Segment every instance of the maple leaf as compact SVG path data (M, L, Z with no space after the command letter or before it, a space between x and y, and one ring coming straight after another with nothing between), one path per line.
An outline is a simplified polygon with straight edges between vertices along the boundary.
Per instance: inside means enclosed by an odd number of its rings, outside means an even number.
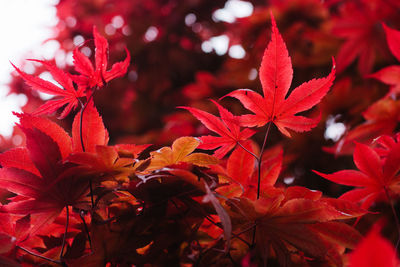
M160 169L164 167L174 165L183 162L189 163L200 166L206 166L218 163L218 159L212 156L202 153L191 153L200 145L200 141L195 138L191 137L181 137L174 141L171 147L164 147L156 151L150 153L151 157L151 161L150 165L146 170L151 170Z
M81 115L77 114L74 119L72 126L72 145L75 152L80 152L84 151L89 152L96 152L96 145L107 145L109 138L108 132L104 125L103 121L96 108L92 100L88 103L86 108L83 114L82 122L81 126Z
M240 89L232 92L227 95L238 99L243 105L247 109L256 114L241 115L241 125L249 127L260 127L270 122L274 123L283 134L290 137L289 129L299 132L307 131L316 126L320 119L319 117L312 119L302 116L295 116L297 113L308 110L321 101L330 88L335 77L335 65L334 61L331 72L326 78L314 79L307 82L294 89L290 95L285 99L292 81L293 71L291 61L285 44L278 30L274 17L271 14L272 24L272 38L265 51L259 71L264 97L257 93L249 89Z
M117 150L114 147L101 145L97 145L95 148L95 153L91 152L79 152L71 154L68 158L67 161L75 163L81 165L87 166L95 173L103 173L117 171L124 171L125 167L133 164L132 160L130 159L119 158Z
M343 170L330 174L325 174L317 171L313 171L327 180L343 185L358 187L347 192L339 198L360 203L362 208L367 209L377 200L383 200L388 201L392 194L400 194L400 179L398 172L400 169L400 144L396 144L391 147L385 159L381 159L376 151L364 144L357 143L354 152L354 162L360 171L352 170Z
M23 242L28 238L29 230L31 226L30 215L27 215L14 221L12 217L9 213L0 213L0 254L5 251L8 252L15 248L16 245ZM0 207L1 210L1 204Z
M216 102L211 100L217 107L219 111L221 118L219 118L211 114L201 110L195 108L187 107L179 107L187 110L192 113L192 115L202 122L202 124L212 131L220 135L221 136L212 136L208 135L199 137L201 143L198 148L203 149L212 149L219 148L214 152L214 156L218 158L222 158L240 142L242 142L246 140L256 133L255 131L248 129L240 130L239 117L235 116Z
M93 177L106 178L110 177L114 180L119 181L129 182L128 176L138 170L142 171L143 167L145 169L149 164L149 160L136 160L137 154L141 152L147 145L140 146L130 145L109 146L103 145L95 145L95 152L74 152L65 160L77 164L82 167L81 172ZM124 149L122 154L119 150L122 146ZM108 184L112 185L113 181ZM128 154L128 157L123 156Z
M66 205L73 205L86 194L87 188L87 181L78 175L80 173L70 168L71 166L63 163L63 157L61 151L72 151L71 142L67 143L58 143L50 136L43 131L33 126L38 122L30 123L25 123L23 118L20 123L20 127L26 136L26 148L23 148L10 150L1 155L0 162L3 167L0 171L0 186L9 191L17 194L23 198L17 199L2 207L3 211L20 215L34 214L38 217L35 221L31 231L33 233L43 226L52 222L61 212ZM57 128L59 136L67 135L63 129L51 121L47 121L46 125L50 125L53 136ZM31 119L35 121L35 117L31 116Z
M358 56L358 63L357 67L362 76L370 73L378 56L386 56L387 52L386 47L384 43L383 32L379 26L380 21L386 21L397 16L396 9L385 1L382 1L378 4L374 4L370 5L369 1L361 1L357 2L347 2L343 4L339 10L340 16L334 19L332 33L338 37L345 39L345 40L338 53L337 57L338 73L344 71Z
M52 114L60 108L65 106L58 119L64 119L70 112L76 108L79 103L79 98L86 96L84 90L85 88L78 86L77 91L74 87L73 82L70 76L62 70L58 68L53 64L49 62L37 60L30 60L43 64L53 77L62 87L62 88L50 82L24 72L11 63L11 64L24 80L31 88L40 92L56 96L57 99L47 101L47 102L39 107L34 113L35 115L48 114Z
M125 48L126 53L127 55L124 61L118 62L112 65L111 69L107 71L108 59L108 43L106 39L99 33L96 27L93 27L93 32L95 47L95 68L91 63L90 59L81 52L80 52L78 46L73 52L75 70L81 74L78 76L73 76L74 80L79 84L83 85L89 88L96 86L101 87L106 83L111 80L115 78L123 76L127 71L128 67L130 63L130 55L129 51Z
M252 240L253 231L247 231L252 225L256 225L256 250L265 265L268 258L273 256L277 258L281 266L299 265L308 258L316 259L328 262L335 266L342 266L342 261L338 245L347 248L353 248L361 238L360 234L353 228L342 222L336 221L357 216L350 213L346 214L339 210L321 198L321 194L310 192L305 195L305 191L311 191L304 188L301 192L302 196L295 194L289 195L287 191L276 196L254 200L242 197L227 200L228 209L232 222L233 232L245 232L243 239Z
M394 96L400 93L400 65L393 65L384 68L368 76L369 77L374 78L388 85L390 85L390 89L386 96ZM400 31L390 28L384 24L382 24L386 34L386 39L390 50L393 55L400 63Z
M62 211L67 206L73 206L85 196L88 190L88 177L82 172L83 168L67 161L72 153L82 151L79 126L80 113L76 115L72 131L72 138L57 124L47 119L27 114L17 114L20 120L19 125L26 138L26 147L12 149L0 154L0 164L4 167L0 169L0 187L18 195L20 199L15 199L8 204L2 207L2 210L14 214L34 214L35 218L31 232L32 233L53 221ZM88 152L95 152L98 145L106 145L108 141L108 134L98 113L93 103L89 103L82 119L84 144Z
M354 250L349 256L349 267L357 267L361 266L366 267L382 266L391 267L396 267L400 265L400 260L399 260L395 249L391 243L386 239L381 236L380 232L382 227L379 222L375 224L366 236L357 246Z
M228 183L228 185L222 186L216 189L217 192L227 197L235 197L244 196L250 199L256 199L257 189L257 184L258 172L255 172L256 168L255 164L256 160L254 156L249 153L250 152L254 153L256 149L254 147L249 141L243 143L243 146L246 150L241 147L238 147L232 152L227 161L226 171L223 174L233 180ZM264 152L261 162L260 192L261 191L263 195L273 194L276 188L273 188L281 170L283 158L283 152L280 146L270 149Z
M397 144L400 143L400 133L398 133L393 136L385 135L383 135L381 136L375 140L377 145L374 148L374 149L382 159L386 158L391 149Z

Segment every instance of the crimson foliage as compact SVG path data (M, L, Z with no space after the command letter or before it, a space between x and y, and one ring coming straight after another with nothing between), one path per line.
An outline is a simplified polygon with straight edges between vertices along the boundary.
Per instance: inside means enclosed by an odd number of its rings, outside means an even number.
M229 22L221 22L214 11L241 1L168 1L154 0L138 1L118 0L94 1L61 0L57 5L59 20L55 38L64 53L73 56L72 66L58 59L53 61L31 60L36 65L35 74L28 74L14 64L16 74L10 88L11 93L25 93L28 99L11 139L24 141L15 145L4 139L0 156L0 187L3 191L0 208L0 266L6 266L297 266L399 266L397 254L400 226L396 207L400 192L400 135L396 133L400 116L399 92L400 26L398 1L385 0L329 1L308 0L272 1L246 1L254 7L252 15ZM212 37L221 35L229 39L230 55L206 51ZM57 85L37 76L46 71L52 75ZM246 53L237 59L232 51L240 45ZM38 92L54 95L49 101L41 101ZM345 128L336 137L330 133L335 127Z

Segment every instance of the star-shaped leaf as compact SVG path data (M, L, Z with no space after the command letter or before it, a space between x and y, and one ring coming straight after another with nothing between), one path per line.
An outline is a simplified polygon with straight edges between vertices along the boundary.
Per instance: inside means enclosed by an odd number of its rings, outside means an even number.
M290 137L289 129L299 132L307 131L316 126L320 119L319 117L311 119L303 116L295 115L296 114L310 109L322 100L330 88L335 77L335 63L333 63L333 67L331 72L327 77L318 79L313 79L295 88L289 96L285 98L289 90L292 81L293 71L291 61L285 44L279 32L272 14L272 38L264 54L259 72L263 91L264 97L254 91L247 89L242 89L234 91L227 95L238 99L246 108L255 114L241 115L241 125L249 127L260 127L270 122L274 123L283 134Z
M14 68L31 88L40 92L56 96L57 98L48 101L37 109L34 114L36 115L47 114L52 114L60 108L65 106L58 119L64 119L70 112L76 108L79 103L79 98L86 96L85 92L83 87L80 87L76 90L74 87L73 82L70 76L62 70L58 68L53 64L45 61L35 60L31 60L33 61L41 63L50 73L53 77L62 87L62 88L50 82L24 72L11 63Z
M95 86L102 87L107 82L115 78L123 76L127 71L128 67L130 63L130 55L129 51L125 48L127 56L123 61L113 64L110 70L107 70L108 64L108 43L106 39L99 33L96 27L94 27L93 32L95 47L95 68L89 58L79 51L78 47L74 50L73 54L75 70L81 74L78 76L74 76L74 80L78 83L90 88Z
M345 193L340 198L355 202L359 202L362 203L361 207L367 209L376 201L382 199L388 201L388 194L399 193L400 191L400 179L398 172L400 169L400 144L396 144L391 147L385 159L382 159L375 150L364 144L357 143L354 152L354 162L360 171L354 170L343 170L330 174L326 174L315 171L318 174L326 179L339 184L350 186L355 186L356 188Z

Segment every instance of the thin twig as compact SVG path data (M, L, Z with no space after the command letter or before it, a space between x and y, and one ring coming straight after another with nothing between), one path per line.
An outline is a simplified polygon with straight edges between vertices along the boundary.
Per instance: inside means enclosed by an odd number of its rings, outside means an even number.
M258 173L257 190L257 199L259 199L260 195L261 176L261 168L262 158L265 148L266 143L269 133L271 125L271 121L269 121L267 126L267 130L265 135L263 143L258 160Z
M69 208L67 204L66 207L66 221L65 232L63 237L61 250L60 255L60 261L63 262L62 260L63 258L64 250L66 242L66 238L68 230L69 220Z
M28 249L22 247L18 245L16 245L16 248L20 249L27 253L31 255L45 260L53 263L58 264L62 266L63 265L61 261L54 260L50 258L48 258L44 256L40 255L28 250Z
M258 171L257 190L257 199L261 198L260 197L261 183L261 172L262 162L262 158L265 148L266 143L269 133L271 125L271 121L268 122L268 123L266 132L261 150L260 149L260 154L258 158ZM253 234L252 238L251 247L254 247L255 243L256 231L256 226L254 226Z
M81 211L80 210L79 215L83 223L85 232L87 236L91 252L93 252L91 239L87 224L86 223L86 222L83 215L83 211Z
M93 210L94 208L94 202L93 189L92 180L93 179L89 178L89 188L90 192L91 204Z
M80 100L79 100L81 105L80 118L80 122L79 129L80 139L82 150L84 153L85 151L85 147L83 137L83 116L84 112L94 95L95 90L96 92L97 87L95 87L92 91L90 95L85 104ZM89 186L90 192L91 202L92 210L94 207L94 201L92 185L92 179L89 179Z
M247 149L239 142L236 143L244 150L248 153L252 155L257 161L259 160L258 156L257 156L252 152Z
M391 197L388 190L387 190L386 186L384 186L384 190L389 202L391 209L392 212L395 219L396 229L397 227L398 236L397 241L395 246L395 250L396 252L399 246L400 240L400 224L399 219L396 212L393 202L392 198Z
M80 139L81 143L82 151L85 152L85 148L83 138L83 114L88 105L93 97L96 89L95 87L94 89L91 93L85 104L82 106L82 104L84 103L80 102L82 107L80 112L80 123L79 127Z

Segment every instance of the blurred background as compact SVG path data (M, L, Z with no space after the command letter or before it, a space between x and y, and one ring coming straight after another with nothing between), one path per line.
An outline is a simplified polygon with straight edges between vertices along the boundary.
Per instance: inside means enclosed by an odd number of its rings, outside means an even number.
M8 94L9 91L8 84L11 80L12 65L8 62L20 63L23 58L30 57L54 58L54 55L57 48L54 43L46 44L44 42L54 36L54 31L52 27L57 26L58 20L56 15L57 11L55 5L59 2L54 0L43 0L39 1L25 0L16 0L14 1L2 1L0 11L0 33L2 40L0 47L0 115L0 134L7 136L11 135L15 119L11 114L12 111L20 111L20 107L26 104L27 100L24 94ZM29 72L33 72L33 66L26 65L25 71Z

